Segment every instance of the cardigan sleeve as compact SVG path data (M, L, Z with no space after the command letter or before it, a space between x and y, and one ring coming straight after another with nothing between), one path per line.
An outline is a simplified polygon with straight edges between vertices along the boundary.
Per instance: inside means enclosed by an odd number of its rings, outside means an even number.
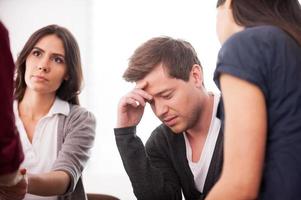
M160 140L156 135L158 135L156 129L147 142L146 147L145 147L140 139L136 134L136 127L129 127L127 128L118 128L114 129L115 133L115 137L118 149L123 162L124 167L131 181L133 187L134 193L138 200L167 200L165 199L174 200L182 199L181 188L179 179L164 148L164 141Z
M58 157L53 166L53 170L61 170L66 172L70 175L71 179L70 185L68 189L67 193L73 192L85 166L90 156L90 151L93 145L95 135L96 121L94 115L90 112L81 107L77 106L72 106L69 116L65 119L63 129L58 131L63 131L64 136L63 141L61 148L58 153ZM57 133L60 135L61 133Z

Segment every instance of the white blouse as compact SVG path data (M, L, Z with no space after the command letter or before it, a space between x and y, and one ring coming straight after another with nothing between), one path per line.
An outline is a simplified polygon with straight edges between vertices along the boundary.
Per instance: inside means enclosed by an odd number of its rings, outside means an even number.
M34 134L32 140L32 144L29 140L25 129L22 121L20 118L18 110L18 103L16 100L14 103L14 111L16 122L16 126L20 135L20 137L25 157L24 161L21 165L21 168L26 168L28 173L36 174L39 173L43 173L51 171L52 166L55 161L57 157L57 130L59 117L59 114L68 115L70 111L68 102L62 100L58 98L56 98L52 106L47 115L46 115L39 120L35 128ZM48 197L44 197L28 194L27 193L24 200L58 200L57 196Z

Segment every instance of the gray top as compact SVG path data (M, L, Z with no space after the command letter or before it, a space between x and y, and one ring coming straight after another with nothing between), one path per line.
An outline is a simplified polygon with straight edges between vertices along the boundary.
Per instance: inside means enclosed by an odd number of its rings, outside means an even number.
M67 172L70 176L71 180L69 187L65 195L59 196L58 200L86 200L87 198L85 193L81 176L84 168L90 156L90 149L92 148L95 136L96 121L94 115L90 112L80 106L68 104L70 105L70 112L68 116L62 115L59 116L58 131L58 155L56 160L53 166L52 170L57 171L59 170Z

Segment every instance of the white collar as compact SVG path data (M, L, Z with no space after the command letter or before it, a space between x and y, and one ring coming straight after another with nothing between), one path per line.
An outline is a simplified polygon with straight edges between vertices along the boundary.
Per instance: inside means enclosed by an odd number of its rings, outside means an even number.
M50 117L56 114L62 114L66 116L69 115L70 111L69 103L66 101L59 99L61 98L56 97L56 98L54 102L49 111L44 117ZM14 105L13 106L14 112L18 114L19 116L18 105L18 101L14 101Z
M51 108L46 116L51 116L57 114L62 114L67 116L69 114L70 110L69 103L66 101L59 99L61 98L56 97L56 98Z

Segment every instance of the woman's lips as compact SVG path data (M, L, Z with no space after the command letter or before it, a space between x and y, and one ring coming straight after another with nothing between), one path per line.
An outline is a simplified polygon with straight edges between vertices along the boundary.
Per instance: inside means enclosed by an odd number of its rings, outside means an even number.
M47 79L43 76L35 75L31 76L35 79L33 80L40 81L48 81L48 79Z

